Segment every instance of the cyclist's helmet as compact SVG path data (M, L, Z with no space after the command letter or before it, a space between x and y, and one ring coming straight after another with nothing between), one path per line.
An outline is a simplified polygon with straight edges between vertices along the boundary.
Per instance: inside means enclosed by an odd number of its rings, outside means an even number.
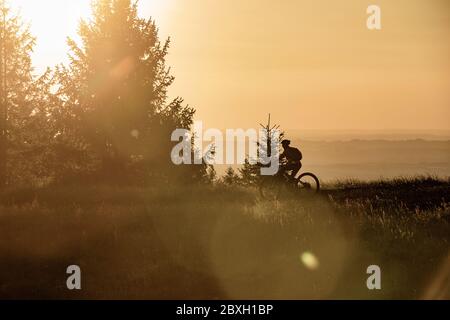
M290 145L291 141L289 140L283 140L281 143L283 147L286 147Z

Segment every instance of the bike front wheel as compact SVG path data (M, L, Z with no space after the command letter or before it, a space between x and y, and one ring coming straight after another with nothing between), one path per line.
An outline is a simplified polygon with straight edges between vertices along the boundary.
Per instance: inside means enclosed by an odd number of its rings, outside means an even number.
M314 193L318 193L320 190L320 183L318 178L315 174L308 172L307 172L300 175L297 180L297 185L300 190L309 191L307 192Z

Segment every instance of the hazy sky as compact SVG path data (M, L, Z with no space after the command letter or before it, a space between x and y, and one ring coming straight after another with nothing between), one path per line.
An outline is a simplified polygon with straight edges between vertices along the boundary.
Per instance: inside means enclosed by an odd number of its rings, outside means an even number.
M339 1L331 0L244 0L209 1L205 0L141 0L141 15L152 15L157 21L163 37L170 35L173 39L169 62L177 79L170 94L183 96L187 102L197 109L197 119L204 121L206 126L224 128L253 127L264 120L270 111L275 120L285 128L308 129L450 129L450 0L378 0L374 1L352 0ZM65 35L74 35L79 17L88 13L89 0L12 0L13 5L21 5L26 20L32 22L32 30L39 39L34 61L39 70L65 60L66 52ZM382 12L382 31L369 31L366 27L366 7L371 4L380 5Z

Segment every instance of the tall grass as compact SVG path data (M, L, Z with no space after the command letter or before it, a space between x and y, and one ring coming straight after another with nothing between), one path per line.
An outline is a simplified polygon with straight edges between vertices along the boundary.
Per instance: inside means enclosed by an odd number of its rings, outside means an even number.
M450 232L449 181L417 179L331 185L321 196L309 197L301 194L276 201L260 200L256 189L233 186L181 186L161 185L157 187L65 186L4 191L0 196L0 298L74 298L203 299L360 298L423 298L449 251ZM82 291L66 290L66 267L74 263L82 268ZM382 268L382 291L369 291L366 286L366 268L373 263Z

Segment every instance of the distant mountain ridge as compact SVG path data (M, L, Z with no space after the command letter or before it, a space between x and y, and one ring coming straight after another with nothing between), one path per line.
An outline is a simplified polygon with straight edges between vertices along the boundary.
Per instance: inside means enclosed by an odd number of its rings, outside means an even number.
M297 139L315 141L340 141L363 140L395 141L414 140L439 141L450 141L450 130L310 130L288 129L285 130L286 136L291 139Z
M322 137L320 140L315 140L306 135L296 135L286 132L293 146L300 148L304 156L302 170L315 172L322 180L328 181L339 179L349 179L372 180L382 178L392 178L402 176L412 177L419 175L430 175L442 178L450 178L450 140L430 140L409 138L404 140L381 140L379 136L368 140L357 139L351 139L351 137L327 140ZM227 166L216 166L219 175L223 174ZM240 166L231 166L237 169Z

